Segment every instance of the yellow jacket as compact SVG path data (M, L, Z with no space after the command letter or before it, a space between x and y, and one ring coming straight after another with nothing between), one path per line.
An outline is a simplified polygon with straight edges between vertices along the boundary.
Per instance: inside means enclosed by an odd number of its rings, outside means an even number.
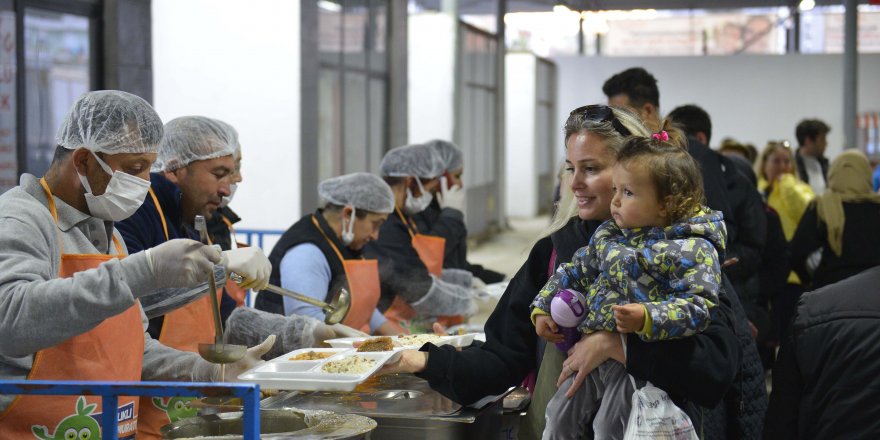
M768 205L778 212L786 240L790 241L794 235L800 220L807 207L814 197L813 189L806 183L801 181L792 174L784 174L776 182L767 198ZM759 177L758 188L763 194L768 186L768 181ZM789 275L788 283L800 284L800 281L793 271Z

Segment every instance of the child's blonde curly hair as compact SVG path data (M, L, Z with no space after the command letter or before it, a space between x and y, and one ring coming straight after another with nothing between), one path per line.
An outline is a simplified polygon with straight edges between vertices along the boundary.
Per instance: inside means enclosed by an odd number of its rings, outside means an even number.
M658 196L658 200L666 206L671 222L680 222L686 220L696 214L704 202L703 180L700 167L687 151L686 139L682 131L672 126L670 120L666 119L662 123L660 132L653 134L649 137L631 136L627 138L618 154L618 165L628 168L634 164L642 165L650 175Z

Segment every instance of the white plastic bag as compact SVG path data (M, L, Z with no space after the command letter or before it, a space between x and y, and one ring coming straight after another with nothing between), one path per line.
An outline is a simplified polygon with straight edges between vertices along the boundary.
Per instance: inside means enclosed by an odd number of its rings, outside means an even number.
M676 406L668 396L666 392L648 383L645 387L635 390L632 397L632 408L623 440L644 440L651 439L674 440L699 440L691 421L685 412Z

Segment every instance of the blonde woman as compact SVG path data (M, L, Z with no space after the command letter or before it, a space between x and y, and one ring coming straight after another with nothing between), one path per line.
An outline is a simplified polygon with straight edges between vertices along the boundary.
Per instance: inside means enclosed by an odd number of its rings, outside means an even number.
M781 223L786 242L790 242L794 235L800 221L814 195L810 186L798 178L794 153L787 141L772 141L767 144L757 160L755 171L758 176L758 189L764 196L768 205L777 212ZM783 338L796 303L804 290L801 280L794 271L790 271L786 286L779 291L771 293L771 318L775 338ZM778 262L769 264L787 264L787 258L780 254Z

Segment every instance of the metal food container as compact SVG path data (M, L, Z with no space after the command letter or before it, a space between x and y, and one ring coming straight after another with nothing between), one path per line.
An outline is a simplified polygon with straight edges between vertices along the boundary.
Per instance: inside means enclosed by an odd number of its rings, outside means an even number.
M293 392L267 399L262 404L263 408L281 409L290 407L358 414L375 420L379 425L371 436L380 439L481 439L496 439L502 437L502 406L500 398L479 409L467 408L453 402L430 388L426 381L409 374L377 376L359 386L355 391L346 393L326 392Z
M315 411L292 409L260 409L260 422L261 438L277 440L284 439L369 439L370 433L378 426L375 421L367 417L350 414L340 414L324 411ZM243 421L241 411L200 416L179 421L162 428L163 439L188 439L192 438L218 440L243 440Z

